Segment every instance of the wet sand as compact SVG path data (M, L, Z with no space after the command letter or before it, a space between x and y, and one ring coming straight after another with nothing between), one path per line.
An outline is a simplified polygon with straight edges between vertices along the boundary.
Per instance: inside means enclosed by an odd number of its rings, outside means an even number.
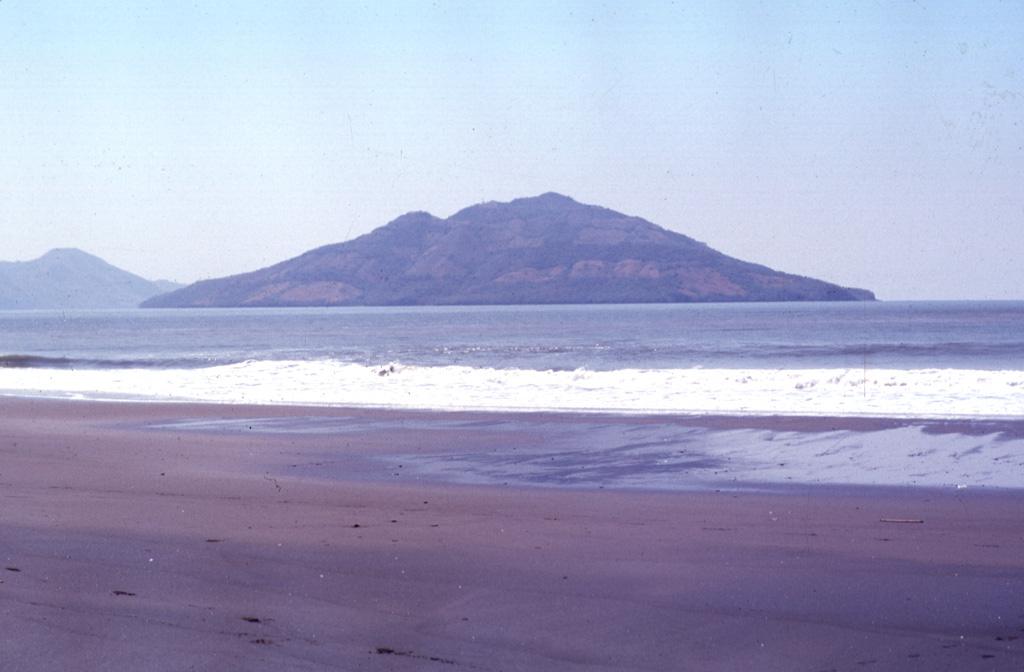
M359 466L364 455L403 454L418 443L418 430L402 422L410 414L358 411L368 416L393 418L395 431L305 434L154 429L151 425L189 419L351 416L353 411L204 405L114 404L0 399L0 669L35 670L810 670L1019 670L1024 668L1024 501L1022 492L888 488L796 488L789 492L644 492L454 485L393 475L317 478L314 471L289 469L331 455ZM487 451L489 434L466 429L452 436L447 451Z

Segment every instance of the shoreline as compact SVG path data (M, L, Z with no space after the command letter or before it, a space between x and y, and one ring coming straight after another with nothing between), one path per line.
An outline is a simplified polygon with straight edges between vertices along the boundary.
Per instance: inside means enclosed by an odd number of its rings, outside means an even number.
M222 417L178 420L156 427L172 431L288 436L294 439L343 435L350 443L375 444L375 436L386 432L392 440L387 448L374 447L375 464L326 450L312 465L288 465L306 478L388 480L397 464L403 476L451 484L609 489L697 491L710 490L784 492L823 486L833 489L912 486L942 490L974 488L1015 491L1024 487L1024 420L941 420L919 421L896 418L781 416L679 416L532 412L515 413L409 410L257 406L223 411ZM384 464L381 454L394 455L394 464Z
M255 401L239 402L211 399L180 397L161 398L129 393L109 396L88 396L78 392L56 393L32 395L27 390L0 389L0 401L64 402L86 404L135 404L143 406L188 407L208 406L232 408L273 409L282 412L286 409L304 409L311 414L337 413L430 415L556 417L599 419L605 418L650 421L673 419L683 422L708 423L712 426L738 423L754 428L777 428L788 427L798 431L826 422L841 428L863 431L885 427L905 426L909 424L948 425L954 428L975 425L1006 425L1019 435L1024 435L1024 413L974 413L952 414L853 412L812 413L801 411L770 412L766 411L710 411L698 409L612 410L601 408L547 408L452 406L439 407L366 403L287 401Z
M608 419L647 421L662 421L670 419L683 423L700 424L711 427L738 425L753 428L791 429L795 431L812 431L825 425L859 431L910 425L948 426L954 431L976 425L1005 425L1018 435L1024 435L1024 412L1011 414L889 414L873 412L844 413L840 412L826 413L749 411L655 410L646 411L568 408L539 409L515 407L441 407L368 404L289 402L268 401L238 402L213 399L161 398L127 394L123 396L92 397L70 392L66 394L30 394L23 390L0 390L0 403L12 402L55 403L109 405L125 404L146 407L185 408L218 407L233 409L254 409L262 413L295 415L294 411L305 411L304 415L373 414L471 416L515 416L545 418Z
M1024 617L1017 598L1024 590L1024 499L1017 490L817 487L786 493L501 487L407 478L316 478L288 466L321 460L325 451L352 457L405 456L424 441L421 412L331 408L115 403L0 398L0 495L3 499L0 600L0 667L7 669L222 669L721 670L865 669L1012 670L1024 668ZM452 419L464 424L463 432L438 449L494 453L529 429L516 414L427 413L438 438ZM284 431L184 430L175 420L239 420L282 420ZM771 425L770 430L835 429L828 418ZM287 424L318 417L330 420L322 432L299 432ZM578 434L570 416L543 417ZM360 432L338 432L336 423L364 422Z

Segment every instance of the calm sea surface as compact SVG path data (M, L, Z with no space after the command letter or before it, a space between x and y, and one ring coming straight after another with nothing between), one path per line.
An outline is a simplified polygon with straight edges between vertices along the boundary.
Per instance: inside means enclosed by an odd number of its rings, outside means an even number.
M831 303L282 309L241 309L0 312L0 393L14 395L443 408L610 411L619 412L874 414L913 416L1024 416L1024 302L881 302L873 303Z

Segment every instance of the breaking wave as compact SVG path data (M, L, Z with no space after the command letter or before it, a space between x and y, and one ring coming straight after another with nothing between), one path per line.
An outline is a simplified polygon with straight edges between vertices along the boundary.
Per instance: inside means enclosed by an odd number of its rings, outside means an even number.
M226 362L209 358L193 358L189 359L175 358L106 359L100 358L84 358L52 357L14 354L10 355L0 355L0 369L42 369L71 370L108 370L131 369L192 369L219 366Z
M187 365L149 360L91 367L89 360L8 357L0 358L0 393L21 396L102 399L120 399L456 410L558 411L645 414L858 415L896 417L1024 417L1024 371L951 369L723 369L719 368L586 370L565 371L457 366L408 366L397 362L370 366L333 360L256 360L208 365L196 361Z

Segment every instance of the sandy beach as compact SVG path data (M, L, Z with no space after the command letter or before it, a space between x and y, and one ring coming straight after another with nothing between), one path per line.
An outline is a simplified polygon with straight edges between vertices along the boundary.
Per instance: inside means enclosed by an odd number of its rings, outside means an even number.
M352 410L2 399L0 414L0 670L808 670L1024 670L1024 498L1019 490L809 487L777 492L674 492L463 485L368 471L366 456L408 454L424 436L403 412L358 411L374 419L373 431L301 433L217 430L229 420L352 417ZM463 429L444 443L447 452L494 451L486 433ZM215 422L202 431L174 424L183 420ZM314 469L326 454L333 460L328 478ZM498 416L469 417L483 429Z

